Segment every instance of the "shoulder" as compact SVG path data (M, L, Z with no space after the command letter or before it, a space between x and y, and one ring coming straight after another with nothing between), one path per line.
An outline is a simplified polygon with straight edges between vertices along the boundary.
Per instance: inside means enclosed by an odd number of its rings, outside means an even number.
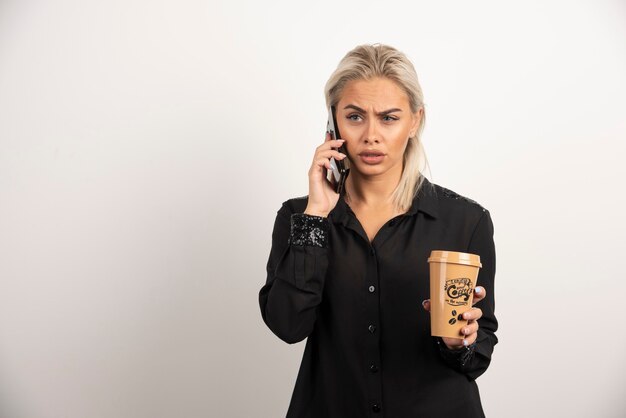
M291 214L292 213L303 213L307 206L308 202L308 194L303 196L290 198L283 202L279 212L283 212Z
M441 211L450 214L458 214L461 212L473 217L482 217L484 213L489 211L484 206L475 200L467 196L435 183L431 183L433 192L437 199Z

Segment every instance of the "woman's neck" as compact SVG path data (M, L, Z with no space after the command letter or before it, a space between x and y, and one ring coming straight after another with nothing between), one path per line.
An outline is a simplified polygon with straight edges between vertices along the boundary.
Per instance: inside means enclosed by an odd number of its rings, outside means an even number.
M348 204L353 207L365 209L377 209L387 208L392 204L391 195L401 179L401 171L394 170L393 172L388 172L378 176L362 176L357 171L352 169L346 181L346 199Z

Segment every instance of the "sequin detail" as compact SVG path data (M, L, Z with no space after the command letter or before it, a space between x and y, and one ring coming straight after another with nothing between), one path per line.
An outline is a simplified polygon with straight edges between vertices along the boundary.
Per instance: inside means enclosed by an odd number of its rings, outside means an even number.
M483 211L483 212L487 210L486 209L476 201L469 198L461 195L453 191L442 186L440 186L445 197L452 198L458 200L460 200L474 204L480 207Z
M328 248L329 220L324 217L299 213L295 213L291 215L291 231L289 241L290 244L301 246L314 246L324 248Z
M436 337L436 341L439 347L440 352L445 359L451 360L458 363L462 367L466 365L468 361L470 361L474 354L476 346L476 342L468 346L458 350L453 350L448 348L440 337Z

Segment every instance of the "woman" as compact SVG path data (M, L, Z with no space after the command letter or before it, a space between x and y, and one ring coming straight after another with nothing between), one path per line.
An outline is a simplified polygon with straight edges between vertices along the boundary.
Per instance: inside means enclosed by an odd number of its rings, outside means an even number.
M287 418L438 417L484 417L476 380L487 369L497 340L494 307L495 248L490 213L478 203L427 180L419 170L419 160L423 153L420 138L425 119L423 95L413 66L404 54L387 45L360 45L344 57L326 85L326 105L336 107L338 128L343 140L331 140L329 134L316 150L309 172L309 195L287 200L277 212L267 270L267 283L260 289L259 300L263 321L280 338L291 345L308 337ZM482 264L474 296L475 306L464 315L468 322L459 338L442 338L430 336L428 255L434 248L479 254ZM342 159L350 169L342 195L336 193L326 178L330 158ZM336 151L343 142L347 154Z

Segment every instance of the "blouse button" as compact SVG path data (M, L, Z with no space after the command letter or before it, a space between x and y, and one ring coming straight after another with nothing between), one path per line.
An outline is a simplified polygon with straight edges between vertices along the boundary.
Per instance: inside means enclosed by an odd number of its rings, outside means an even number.
M373 404L372 406L372 410L375 412L380 412L380 406L377 404Z
M372 293L375 291L375 287L373 286L369 286L369 292Z
M376 326L374 325L369 325L368 329L370 333L374 333L376 329Z
M371 255L375 255L375 251L372 247L371 251Z
M376 373L378 371L378 367L376 365L372 364L370 367L370 371L373 373Z
M393 226L394 225L396 221L394 220L392 220L389 222L389 226Z

